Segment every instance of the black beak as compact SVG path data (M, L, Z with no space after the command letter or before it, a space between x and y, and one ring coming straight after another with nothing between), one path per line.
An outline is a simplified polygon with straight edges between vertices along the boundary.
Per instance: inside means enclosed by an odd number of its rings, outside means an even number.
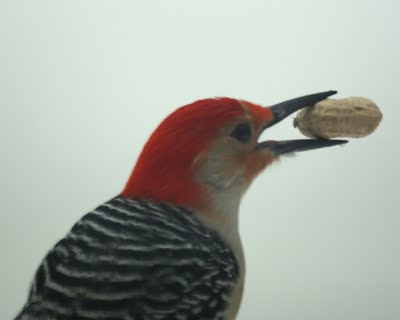
M304 151L332 146L347 143L347 140L337 140L315 139L303 139L299 140L275 141L267 141L259 143L259 147L263 148L267 148L276 154L280 155L288 153ZM269 107L269 109L273 114L273 120L267 124L264 128L265 129L274 125L287 117L291 114L305 107L313 105L337 93L337 91L326 91L328 92L323 92L300 97L283 102Z

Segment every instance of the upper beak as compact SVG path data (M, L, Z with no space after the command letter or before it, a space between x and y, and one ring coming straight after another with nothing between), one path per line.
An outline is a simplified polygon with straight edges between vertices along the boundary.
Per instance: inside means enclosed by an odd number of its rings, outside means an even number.
M349 142L346 140L337 140L315 139L302 139L300 140L272 141L267 141L259 143L259 147L267 148L277 155L280 155L288 153L303 151L343 144ZM305 107L313 105L337 93L336 91L328 91L304 96L289 100L272 106L268 108L273 113L273 119L263 128L265 129L274 125L287 117L291 114Z

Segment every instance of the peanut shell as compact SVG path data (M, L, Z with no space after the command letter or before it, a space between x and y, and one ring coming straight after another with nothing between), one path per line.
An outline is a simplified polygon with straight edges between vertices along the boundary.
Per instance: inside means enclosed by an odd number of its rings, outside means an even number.
M357 138L364 137L372 133L378 126L382 118L382 114L376 104L369 99L361 97L351 97L343 99L327 99L319 102L313 106L302 109L297 115L294 121L293 125L299 129L303 134L309 137L330 139L340 137L346 137Z

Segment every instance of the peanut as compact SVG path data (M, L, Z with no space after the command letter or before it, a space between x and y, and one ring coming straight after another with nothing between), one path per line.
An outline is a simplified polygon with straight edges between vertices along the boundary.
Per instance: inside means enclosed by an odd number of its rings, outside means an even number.
M309 137L329 139L339 137L348 137L357 138L366 136L370 134L376 129L382 118L382 115L377 105L369 99L361 97L352 97L343 99L327 99L319 102L313 106L302 109L297 115L292 124L296 127L305 135Z

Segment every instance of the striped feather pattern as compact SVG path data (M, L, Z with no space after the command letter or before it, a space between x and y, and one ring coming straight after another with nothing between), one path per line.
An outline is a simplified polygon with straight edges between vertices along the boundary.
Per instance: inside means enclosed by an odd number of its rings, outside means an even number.
M171 207L165 204L116 197L84 216L71 230L47 255L38 269L33 282L28 302L15 320L89 320L93 319L114 320L143 320L180 319L184 320L213 319L224 320L224 313L239 272L237 263L232 252L217 234L200 222L192 212L181 208Z

